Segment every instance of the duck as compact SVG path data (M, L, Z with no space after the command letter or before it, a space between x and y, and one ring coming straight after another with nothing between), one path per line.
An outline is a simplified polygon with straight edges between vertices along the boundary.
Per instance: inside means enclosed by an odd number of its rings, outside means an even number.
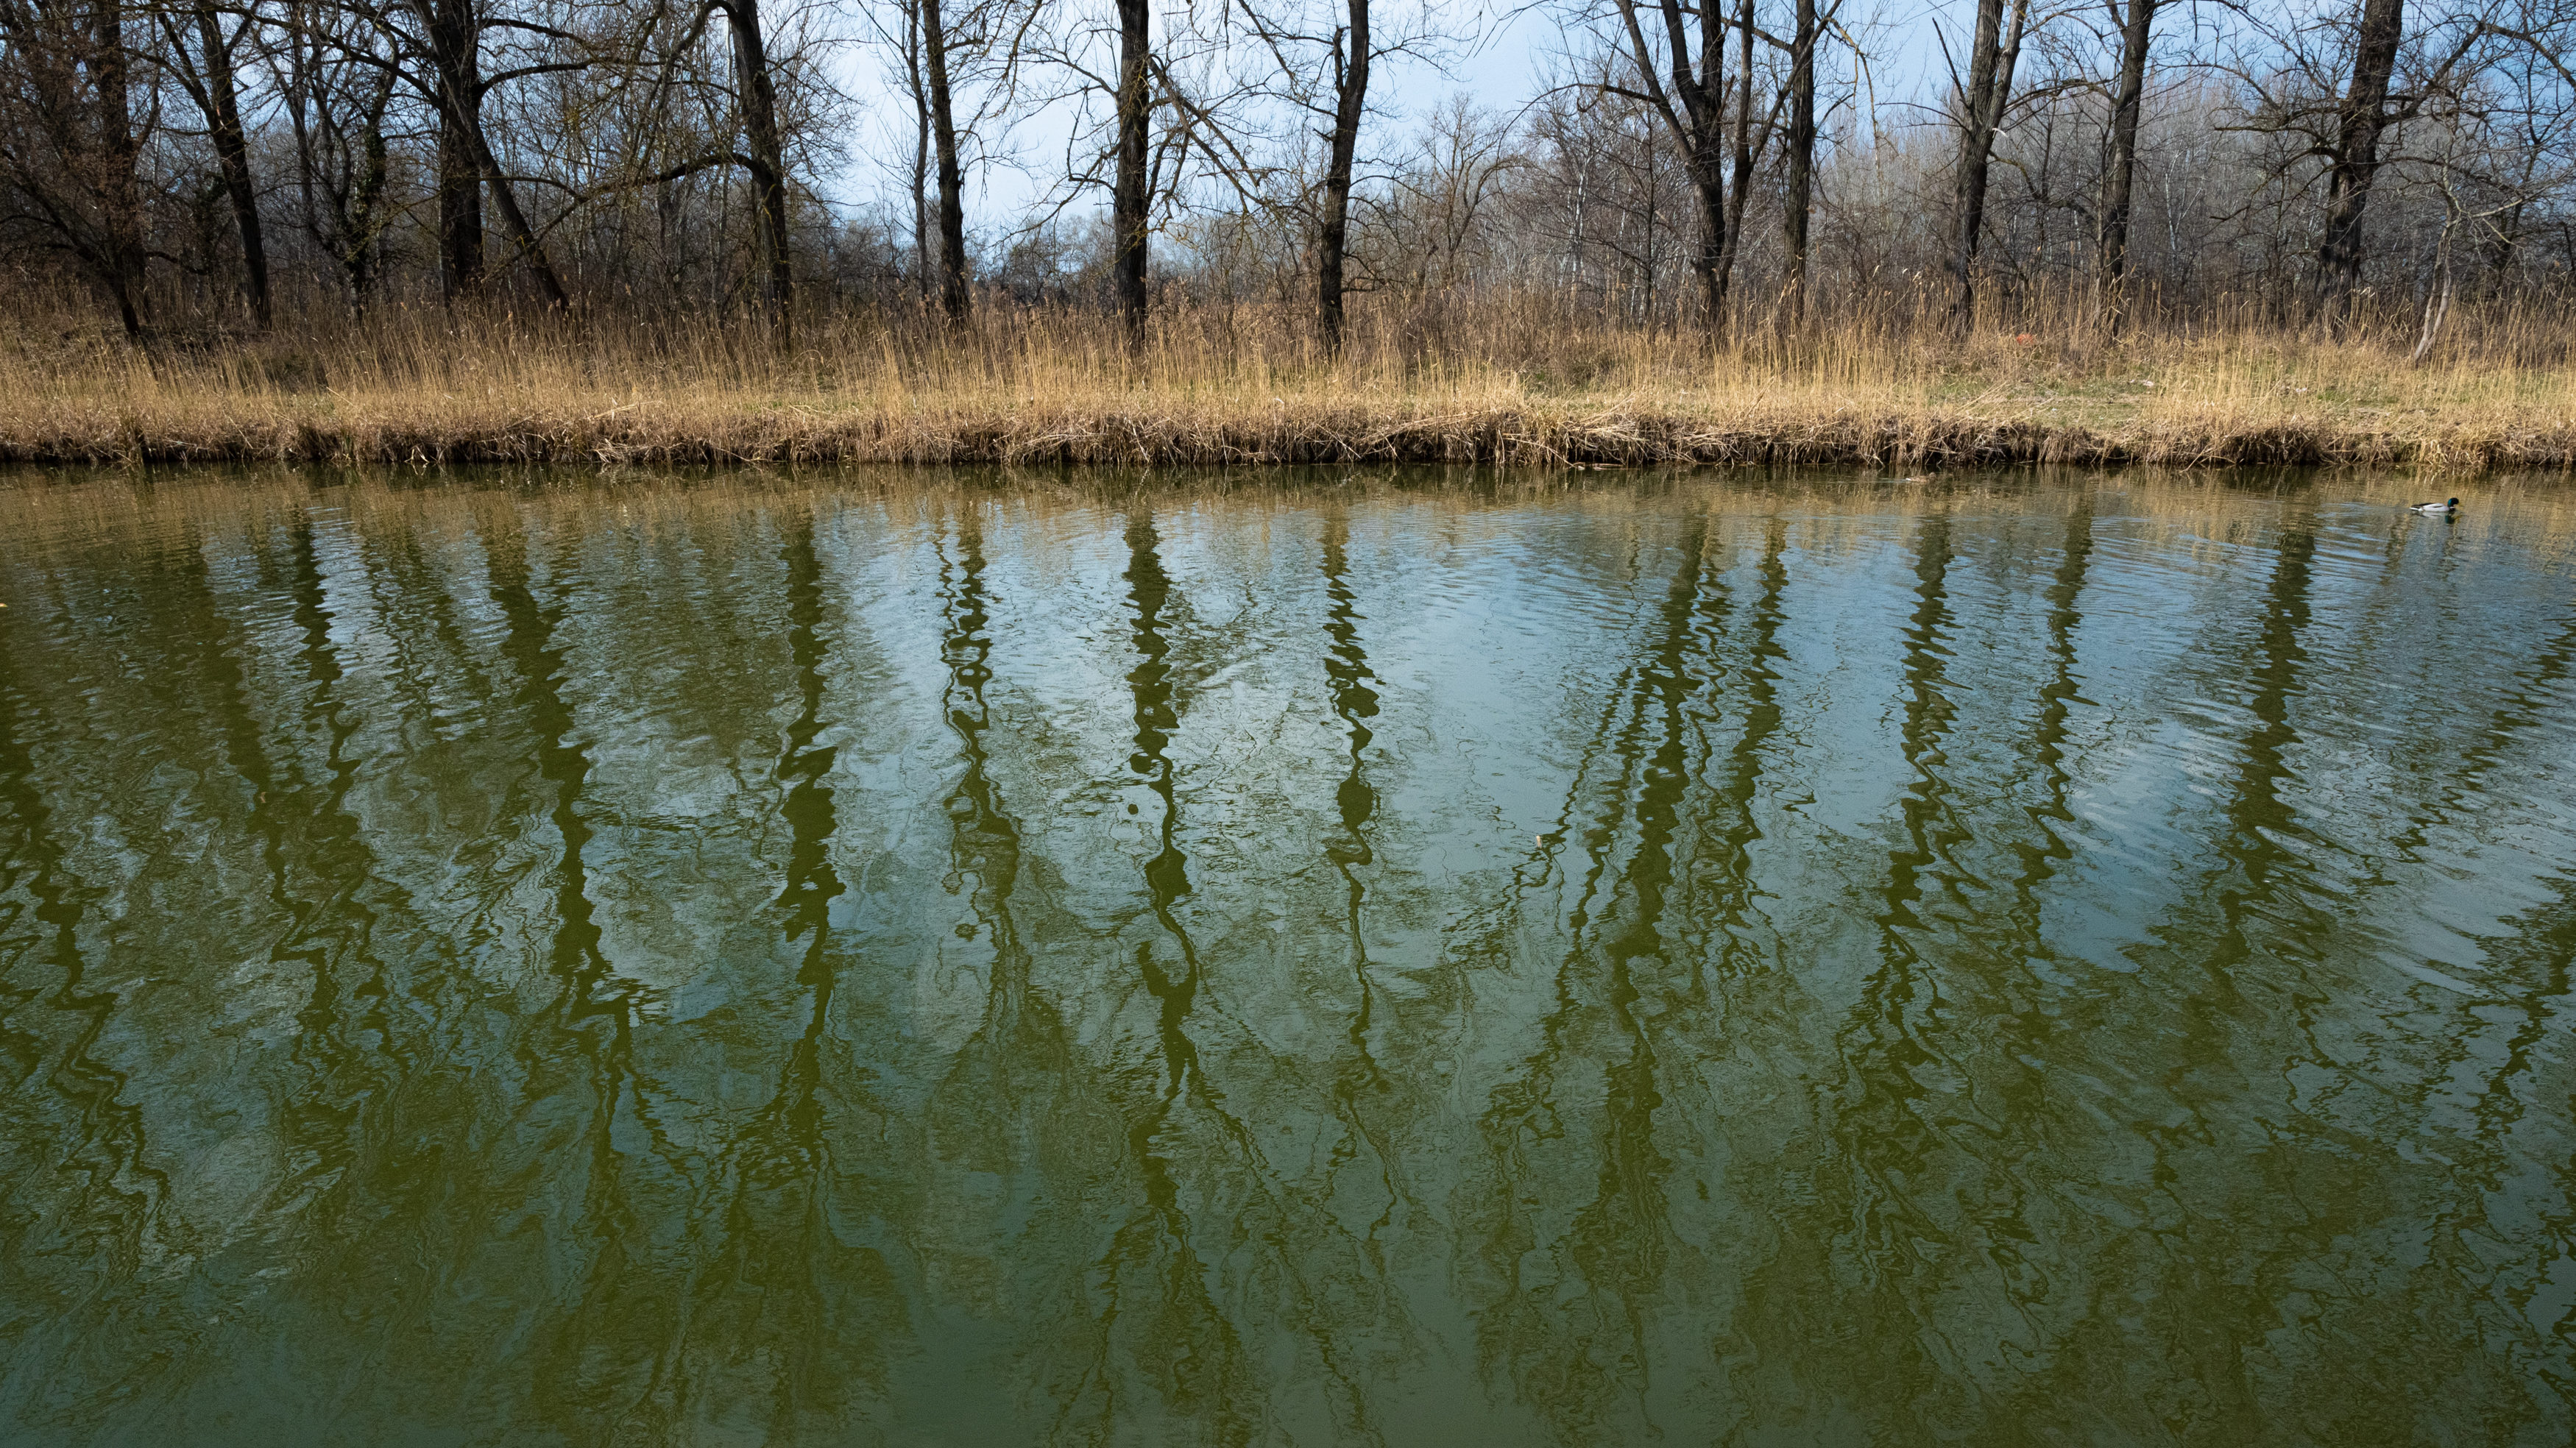
M2453 497L2445 501L2426 502L2410 505L2410 510L2421 513L2455 513L2459 506L2459 498Z

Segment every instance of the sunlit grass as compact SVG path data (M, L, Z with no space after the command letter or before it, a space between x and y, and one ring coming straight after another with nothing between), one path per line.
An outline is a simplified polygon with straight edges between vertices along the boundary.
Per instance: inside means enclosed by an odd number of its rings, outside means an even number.
M1693 332L1601 321L1550 296L1505 294L1364 307L1344 356L1325 358L1295 305L1167 305L1138 349L1096 312L989 307L976 325L953 332L920 315L808 318L789 354L744 321L593 316L565 321L386 307L362 322L322 316L262 337L133 349L81 313L42 314L0 343L0 456L26 461L294 459L389 463L482 460L1193 463L1472 461L1538 466L1805 461L1916 468L2010 461L2212 463L2350 462L2448 467L2565 466L2576 459L2576 321L2531 303L2456 308L2448 335L2417 365L2409 319L2398 315L2340 341L2275 325L2255 308L2140 321L2115 345L2091 333L2080 299L2022 304L2008 321L1954 337L1929 302L1854 307L1800 334L1751 325L1712 348Z

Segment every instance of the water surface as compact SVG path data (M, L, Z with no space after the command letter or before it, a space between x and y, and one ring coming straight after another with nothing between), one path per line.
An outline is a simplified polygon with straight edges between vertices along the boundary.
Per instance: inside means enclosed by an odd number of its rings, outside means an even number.
M2403 481L1654 479L1588 491L1401 477L1113 482L881 476L352 482L290 476L0 482L0 1440L53 1443L2566 1443L2575 1429L2576 495L2550 483L2481 487L2456 522L2405 515Z

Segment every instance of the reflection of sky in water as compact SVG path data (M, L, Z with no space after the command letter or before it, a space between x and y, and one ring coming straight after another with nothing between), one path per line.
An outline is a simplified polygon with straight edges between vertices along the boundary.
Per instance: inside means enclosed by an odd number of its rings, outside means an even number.
M72 483L0 491L0 933L9 1435L78 1442L185 1420L211 1436L718 1441L1730 1439L2566 1441L2576 1343L2568 1072L2574 503L2506 485L2448 524L2401 515L2395 485L2310 483L2275 491L2141 477L2088 485L1687 484L1585 493L1360 480L1307 488L577 483L555 492Z

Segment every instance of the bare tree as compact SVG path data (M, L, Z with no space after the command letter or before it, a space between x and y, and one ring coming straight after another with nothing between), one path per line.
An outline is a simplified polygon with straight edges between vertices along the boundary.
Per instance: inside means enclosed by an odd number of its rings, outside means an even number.
M438 116L437 185L439 250L443 295L452 304L481 287L484 269L483 167L473 132L485 90L481 69L481 23L474 0L410 0L421 26L421 54L431 71L422 88Z
M1336 31L1331 44L1333 108L1328 136L1317 266L1318 325L1328 354L1341 348L1344 328L1346 249L1352 176L1373 54L1369 0L1347 0L1347 25Z
M2029 0L2010 0L2010 27L2005 27L2005 0L1980 0L1973 36L1969 75L1958 96L1960 143L1955 185L1951 268L1954 284L1951 314L1953 327L1964 331L1974 323L1977 254L1984 226L1989 174L1995 141L2011 97L2013 72L2018 61L2029 13Z
M1195 11L1185 3L1169 12L1159 41L1153 32L1147 0L1114 0L1112 29L1085 12L1016 49L1064 76L1066 84L1053 98L1077 108L1067 151L1064 182L1021 232L1023 238L1051 224L1075 195L1104 186L1110 193L1107 265L1111 303L1131 344L1142 342L1147 321L1149 246L1158 219L1207 205L1192 187L1207 181L1238 206L1263 207L1277 168L1255 159L1263 140L1253 108L1266 96L1264 68L1243 69L1234 62L1251 21L1230 2ZM1105 125L1094 107L1104 99L1109 107Z
M1119 33L1115 103L1115 161L1112 202L1112 271L1117 309L1132 341L1141 341L1146 319L1147 246L1152 194L1147 152L1151 110L1149 75L1153 63L1147 0L1116 0Z
M1651 39L1638 0L1612 0L1617 18L1614 44L1621 45L1626 75L1615 83L1605 79L1602 88L1643 101L1672 130L1699 202L1701 238L1693 265L1701 280L1709 334L1713 338L1724 317L1725 275L1719 264L1727 246L1724 101L1724 23L1719 3L1684 4L1684 0L1652 0L1658 30Z
M245 305L257 329L266 330L271 321L270 283L256 188L251 175L247 132L244 127L236 82L237 54L257 21L252 11L235 11L229 16L212 0L195 0L185 13L162 9L156 15L168 44L170 71L203 116L235 224L243 268L242 288Z
M2317 301L2331 315L2359 283L2363 254L2362 221L2380 161L2380 143L2392 119L2388 111L2389 87L2403 33L2403 0L2361 0L2351 75L2325 155L2329 165L2324 227L2317 255Z
M2109 8L2120 24L2120 62L2111 103L2108 163L2102 189L2097 264L2097 317L2105 335L2115 334L2120 326L2138 138L2153 23L2160 0L2124 0L2108 0Z
M929 121L937 159L940 299L943 311L953 321L965 319L970 305L970 288L964 244L963 186L949 64L950 34L944 21L940 0L917 0Z
M1015 107L1020 65L1047 7L1036 0L899 0L900 32L875 19L870 22L877 38L899 52L901 81L912 106L915 146L909 177L918 274L925 292L935 287L943 313L952 321L963 321L972 310L974 277L967 257L964 196L968 155L987 144L986 127L1004 128Z
M711 6L725 16L735 65L737 98L748 153L739 158L754 184L765 271L763 299L777 348L788 351L793 341L793 272L787 196L788 180L783 141L778 123L776 94L758 0L711 0ZM926 36L936 28L936 0L923 0ZM943 159L943 188L953 168L953 153Z
M1807 270L1817 127L1816 51L1822 37L1816 0L1796 0L1788 82L1788 120L1784 212L1787 264L1785 295L1788 316L1793 324L1803 320L1806 304Z
M1275 205L1305 224L1313 240L1312 288L1320 337L1327 354L1339 351L1345 330L1353 203L1363 124L1371 109L1370 84L1380 64L1404 57L1438 63L1440 41L1472 32L1477 21L1446 21L1430 7L1410 3L1390 20L1371 0L1323 0L1319 2L1247 0L1241 5L1247 23L1276 64L1280 99L1289 107L1321 125L1310 137L1322 145L1322 171ZM1291 150L1304 154L1309 134L1300 129Z
M1954 326L2027 301L2089 296L2100 336L2116 336L2147 289L2180 315L2222 299L2260 298L2278 315L2403 324L2429 359L2465 304L2570 286L2576 257L2576 0L2489 0L2436 12L2375 0L2299 8L2236 0L2176 30L2169 0L2107 0L2088 13L2045 0L1982 0L1939 38L1958 58L1937 115L1891 123L1841 0L1567 0L1565 63L1529 105L1400 103L1474 24L1425 0L907 0L857 11L755 0L0 0L0 246L12 276L79 278L131 336L240 314L262 326L318 291L359 310L416 289L460 300L507 282L557 307L627 296L751 311L783 348L821 306L927 302L956 319L985 304L970 262L968 183L1012 159L1000 139L1037 105L1070 111L1063 177L995 247L993 305L1100 298L1132 340L1146 330L1149 281L1233 338L1239 314L1292 308L1330 353L1351 347L1371 293L1408 348L1427 346L1470 305L1523 290L1512 326L1591 315L1620 328L1730 324L1742 297L1777 298L1787 327L1820 310L1901 305L1930 277ZM825 215L808 178L830 174L833 98L814 59L834 15L878 28L897 105L884 214ZM1102 216L1063 214L1097 194Z
M1724 298L1740 253L1746 229L1744 220L1757 167L1776 127L1782 98L1776 99L1769 115L1757 126L1754 117L1755 76L1756 0L1740 0L1736 23L1738 47L1737 96L1731 145L1731 198L1715 264L1714 296Z
M372 55L367 63L351 59L351 50L367 46L377 32L326 0L289 0L267 32L256 36L262 47L269 90L278 97L294 149L303 229L328 259L353 308L365 309L379 280L383 236L392 218L391 148L386 126L395 91L396 70Z
M1375 269L1398 276L1402 293L1414 303L1470 284L1488 259L1494 241L1492 204L1505 178L1527 164L1514 145L1515 129L1509 120L1480 109L1464 96L1455 95L1433 112L1412 151L1397 168L1386 195L1372 206L1369 244L1384 251Z
M81 0L60 6L37 0L0 0L0 164L15 196L9 220L42 233L46 245L68 252L107 294L129 339L142 338L151 319L146 284L145 218L138 166L151 122L133 113L137 93L125 31L124 0Z

